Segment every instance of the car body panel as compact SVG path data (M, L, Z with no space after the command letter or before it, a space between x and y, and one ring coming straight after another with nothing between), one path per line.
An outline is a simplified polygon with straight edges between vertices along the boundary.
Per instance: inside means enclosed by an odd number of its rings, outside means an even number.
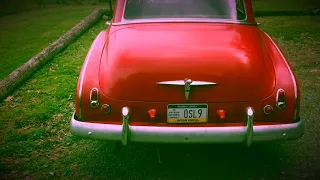
M194 80L213 82L218 84L215 86L198 86L192 88L189 102L222 102L245 101L257 101L268 97L273 92L275 85L274 69L269 55L264 49L259 29L255 26L251 26L231 24L209 24L205 23L196 25L187 23L172 24L168 23L149 24L144 24L126 25L121 29L110 35L106 47L107 52L105 60L101 61L100 72L100 87L104 93L112 98L121 100L167 102L177 102L185 100L183 89L179 86L162 86L157 84L157 82L176 80L183 80L187 78Z

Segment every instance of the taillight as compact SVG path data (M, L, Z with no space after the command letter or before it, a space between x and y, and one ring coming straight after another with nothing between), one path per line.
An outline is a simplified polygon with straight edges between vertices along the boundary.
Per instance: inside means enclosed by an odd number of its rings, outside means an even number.
M156 115L156 109L150 109L148 112L150 119L155 119Z
M282 89L278 89L276 99L276 106L280 109L284 109L286 106L286 94L284 90Z
M226 112L224 110L220 109L219 110L218 109L216 113L220 120L221 119L222 120L226 118Z
M99 105L99 90L97 88L93 88L90 93L90 106L93 108L97 108Z

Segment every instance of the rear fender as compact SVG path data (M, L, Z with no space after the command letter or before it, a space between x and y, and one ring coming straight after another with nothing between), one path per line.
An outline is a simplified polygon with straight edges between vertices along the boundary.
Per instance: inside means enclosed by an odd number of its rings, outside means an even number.
M90 48L88 52L79 75L76 91L75 108L76 106L76 116L81 121L86 114L85 113L89 109L91 109L96 112L99 108L92 109L90 105L90 92L92 88L96 88L100 89L99 86L99 70L100 62L102 54L106 40L106 35L108 31L109 30L103 31L95 38L95 39Z
M287 99L287 107L281 111L281 119L283 119L284 123L291 123L299 120L300 114L299 115L300 109L300 88L296 76L293 71L287 59L276 43L272 39L266 32L262 32L262 36L264 40L266 48L268 51L274 65L276 76L276 87L277 89L281 88L285 90Z

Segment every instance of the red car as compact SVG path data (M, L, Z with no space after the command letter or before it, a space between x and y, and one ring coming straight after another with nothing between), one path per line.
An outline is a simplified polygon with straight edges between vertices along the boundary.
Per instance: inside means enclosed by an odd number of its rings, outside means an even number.
M251 0L117 0L110 26L96 37L84 62L78 81L76 92L76 110L71 119L71 130L74 135L96 139L110 140L120 142L124 145L130 142L169 143L242 143L249 146L254 142L289 140L300 138L304 131L303 122L300 118L300 90L295 76L288 62L279 48L271 38L258 27L254 17Z

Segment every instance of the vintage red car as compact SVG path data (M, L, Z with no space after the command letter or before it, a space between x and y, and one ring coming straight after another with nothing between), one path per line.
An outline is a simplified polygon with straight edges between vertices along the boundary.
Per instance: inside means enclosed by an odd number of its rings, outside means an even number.
M300 138L304 132L303 122L300 118L300 89L295 76L286 58L272 39L258 27L254 17L251 0L117 0L110 25L96 37L85 60L79 76L76 92L76 108L71 121L71 130L74 135L96 139L110 140L120 142L125 145L129 142L166 143L242 143L249 146L254 142L289 140Z

